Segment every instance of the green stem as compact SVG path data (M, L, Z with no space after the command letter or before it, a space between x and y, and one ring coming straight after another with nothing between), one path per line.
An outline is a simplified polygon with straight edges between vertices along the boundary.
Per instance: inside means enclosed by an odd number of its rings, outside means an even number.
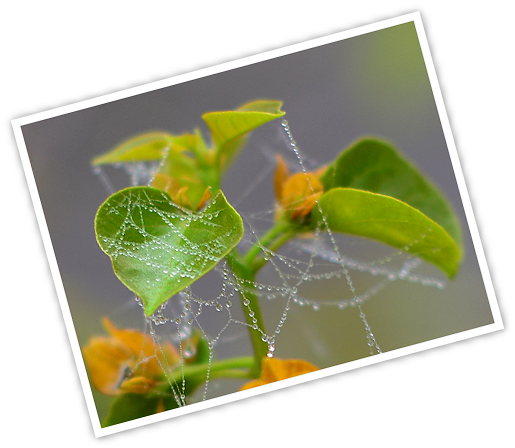
M254 365L254 357L241 357L239 358L233 358L217 361L213 361L210 366L206 363L195 365L186 365L183 367L176 368L173 373L180 376L184 373L184 377L191 378L202 375L205 376L208 368L209 368L211 377L221 377L222 371L226 377L251 378L249 371Z
M290 228L283 233L277 236L269 245L265 246L270 252L275 252L296 235L297 233ZM268 260L268 256L264 256L253 260L251 267L252 271L257 272L266 264Z
M242 369L238 370L221 370L210 374L211 379L225 378L244 379L250 379L255 377L251 373L250 369Z
M282 222L278 222L270 229L260 238L259 243L254 244L243 257L242 261L246 266L250 266L254 261L262 252L262 248L268 248L276 239L280 237L284 234L288 233L291 228L291 224Z
M265 333L264 321L259 303L258 298L252 291L255 287L255 273L244 263L234 253L227 257L234 274L242 281L239 287L239 293L244 309L244 315L249 329L249 333L254 354L254 361L251 370L252 376L256 378L260 376L262 358L267 355L268 347L261 339L261 333L258 329ZM251 309L254 314L252 317L248 313Z
M259 242L252 246L244 256L240 257L238 253L234 251L226 257L234 273L242 282L239 293L244 309L245 320L248 325L251 342L254 354L254 363L251 369L251 374L256 378L260 376L262 359L267 355L268 349L268 345L261 339L262 334L266 334L264 322L258 297L255 293L255 282L257 273L266 263L268 257L264 256L257 258L260 254L263 254L263 248L273 251L277 250L294 236L295 232L290 223L279 222L267 232L262 237ZM248 315L251 310L253 315Z

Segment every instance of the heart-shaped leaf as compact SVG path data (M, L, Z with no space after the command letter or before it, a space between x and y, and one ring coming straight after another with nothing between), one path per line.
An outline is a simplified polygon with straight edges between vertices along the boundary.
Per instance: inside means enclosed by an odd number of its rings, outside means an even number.
M460 227L459 222L448 202L432 183L415 167L401 156L395 148L388 143L377 139L365 138L355 142L334 161L320 178L325 191L338 187L350 188L368 191L393 197L408 204L417 209L442 226L453 238L461 249L462 245Z
M221 168L225 170L244 143L246 134L264 124L285 115L285 112L280 110L282 102L274 100L257 100L244 104L234 111L221 111L205 113L202 117L210 129L214 143L217 148L217 157Z
M451 278L456 274L461 257L461 252L455 241L444 228L418 210L403 202L391 197L364 191L345 188L335 188L323 194L319 200L313 211L313 225L327 226L332 231L350 234L375 240L403 250L410 254L415 255L437 266Z
M131 187L113 194L100 207L95 218L95 228L97 240L103 251L110 256L115 274L128 288L141 298L147 315L154 313L161 304L209 271L238 244L243 235L243 223L241 217L230 205L221 191L216 192L207 206L199 212L192 212L181 208L172 202L169 195L163 191L149 187Z

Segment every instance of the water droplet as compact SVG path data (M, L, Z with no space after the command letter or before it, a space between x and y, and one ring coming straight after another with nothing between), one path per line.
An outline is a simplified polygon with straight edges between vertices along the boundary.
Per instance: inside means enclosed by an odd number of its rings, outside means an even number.
M196 347L194 347L194 346L190 344L184 348L183 351L183 356L187 359L189 359L195 356L196 354Z

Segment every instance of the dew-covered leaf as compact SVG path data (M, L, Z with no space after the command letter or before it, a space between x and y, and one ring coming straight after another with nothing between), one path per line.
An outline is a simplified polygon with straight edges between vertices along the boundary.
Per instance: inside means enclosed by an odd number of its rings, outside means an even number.
M227 167L245 142L245 136L251 131L268 122L286 115L280 108L283 102L274 100L257 100L245 104L233 111L219 111L206 113L202 117L211 131L213 142L217 149L217 156L219 165L223 170Z
M185 288L210 270L237 245L243 235L243 223L241 218L228 202L221 191L216 192L206 207L198 213L180 208L172 202L168 194L160 190L149 187L131 187L113 194L101 206L96 214L95 227L97 241L104 252L110 256L115 274L133 292L142 299L146 314L151 315L158 307L172 296Z
M448 202L433 184L415 167L400 155L396 149L388 143L377 139L365 138L354 143L337 158L320 178L325 191L338 187L342 187L368 191L393 197L408 204L417 209L442 226L456 242L458 247L462 248L460 225L458 220Z
M316 206L313 211L313 224L327 225L331 231L344 233L367 238L389 245L421 258L437 266L451 278L456 274L461 256L461 251L455 241L444 228L417 209L403 202L391 197L365 191L345 188L335 188L323 194L319 201L320 210Z

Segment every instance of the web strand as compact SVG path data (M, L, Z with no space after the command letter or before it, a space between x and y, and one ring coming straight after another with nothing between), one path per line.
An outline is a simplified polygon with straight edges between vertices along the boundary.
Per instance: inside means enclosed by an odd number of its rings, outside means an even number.
M405 281L423 286L442 288L446 285L443 280L414 272L423 264L419 258L409 255L403 250L397 250L386 256L369 261L362 261L343 253L348 251L331 230L317 200L316 205L323 221L310 238L294 239L276 252L261 245L259 228L273 225L276 213L276 204L265 210L256 210L243 216L246 234L240 244L240 250L257 244L266 263L267 269L254 282L238 277L224 260L205 276L212 286L200 294L196 284L189 286L166 302L151 316L146 318L146 330L155 344L155 356L163 371L174 399L178 406L186 405L186 381L185 368L195 356L194 347L188 345L194 330L207 342L208 356L204 382L197 400L206 400L210 395L213 361L231 340L247 340L247 330L256 331L268 348L267 356L272 357L278 352L288 353L288 348L281 345L282 330L287 326L290 313L295 307L308 307L317 312L356 309L366 336L363 341L371 355L381 354L382 350L362 306L366 302L381 295L382 291L394 282ZM265 165L232 202L235 206L245 202L268 181L275 167L275 157L270 156L268 147L263 147ZM165 165L166 156L158 163L135 163L118 165L128 173L131 185L150 185L156 174ZM146 243L150 261L153 246L162 244L146 231L141 219L137 220L138 208L142 206L135 198L127 206L130 211L120 231L137 230ZM303 285L330 280L340 281L343 285L336 300L321 300L302 292ZM269 333L259 327L248 298L248 294L255 294L260 301L277 302L278 314L264 316L271 325ZM292 135L289 123L285 119L281 125L286 135L289 149L296 161L289 164L305 174L311 191L315 192L308 175L307 165L316 166L312 160L307 163ZM190 211L174 205L178 213L165 213L156 208L163 223L174 230L176 219L200 219L209 226L210 217L206 215L193 215ZM168 364L162 345L162 337L170 340L178 347L179 357L178 365ZM95 168L94 172L110 194L115 188L102 168ZM354 278L367 275L370 279L364 291L357 292ZM114 257L126 254L130 248L120 245L114 238L112 242ZM194 255L201 252L185 238L180 250ZM191 275L187 266L176 263L175 269L183 276ZM216 247L204 252L216 256ZM166 266L157 265L156 269L167 270ZM244 298L239 305L240 294ZM238 332L236 336L230 332L234 330Z

